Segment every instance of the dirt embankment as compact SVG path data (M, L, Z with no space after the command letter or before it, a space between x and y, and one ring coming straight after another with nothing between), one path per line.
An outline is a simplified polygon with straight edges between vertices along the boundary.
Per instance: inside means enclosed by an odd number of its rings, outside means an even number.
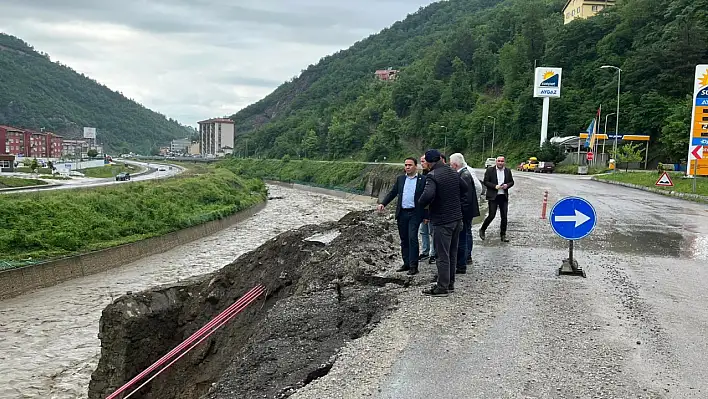
M371 212L352 212L337 222L306 226L280 235L213 274L140 293L124 295L105 309L100 321L101 359L90 383L89 399L104 398L192 334L255 285L264 284L267 288L267 298L261 298L136 394L132 398L286 398L298 389L328 372L338 351L346 342L366 334L395 302L395 290L409 283L405 277L379 277L396 265L398 247L395 227L389 219Z

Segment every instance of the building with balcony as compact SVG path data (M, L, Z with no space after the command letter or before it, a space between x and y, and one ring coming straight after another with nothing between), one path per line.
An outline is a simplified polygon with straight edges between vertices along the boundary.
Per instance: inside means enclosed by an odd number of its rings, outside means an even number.
M171 141L170 146L170 152L173 154L185 154L189 152L189 148L191 144L191 141L188 137L183 139L175 139Z
M58 158L62 155L63 138L55 133L49 132L40 132L7 126L0 126L0 154L11 154L20 157L45 158Z
M567 0L564 9L563 7L564 25L578 18L586 19L595 15L607 7L615 5L615 0Z
M217 156L217 154L222 153L225 147L234 148L235 132L235 123L231 119L223 118L216 118L198 122L199 126L200 142L200 154L204 156Z

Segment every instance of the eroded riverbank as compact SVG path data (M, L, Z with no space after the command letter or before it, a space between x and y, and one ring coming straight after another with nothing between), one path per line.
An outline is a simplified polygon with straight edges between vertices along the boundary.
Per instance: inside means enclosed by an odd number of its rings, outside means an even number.
M189 277L211 272L220 268L280 233L306 224L337 220L349 211L372 208L365 203L269 185L270 196L279 198L268 203L265 209L246 221L208 237L157 255L151 256L110 271L70 281L15 298L0 302L0 383L0 398L86 398L91 373L97 365L100 347L98 337L98 323L102 310L117 297L129 291L139 291L158 285L173 283Z

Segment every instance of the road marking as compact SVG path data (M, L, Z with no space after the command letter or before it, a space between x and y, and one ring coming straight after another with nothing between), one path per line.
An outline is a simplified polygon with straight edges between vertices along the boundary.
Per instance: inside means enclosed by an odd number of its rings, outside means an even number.
M575 209L575 215L558 216L557 214L555 217L555 222L575 222L575 226L576 228L590 220L591 218L579 211Z

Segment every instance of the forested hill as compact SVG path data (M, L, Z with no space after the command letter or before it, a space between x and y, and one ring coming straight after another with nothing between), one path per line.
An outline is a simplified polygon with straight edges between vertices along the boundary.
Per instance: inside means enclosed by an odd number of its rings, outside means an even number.
M120 152L134 151L146 153L168 143L172 138L184 138L191 134L190 130L176 121L154 112L85 76L65 66L50 60L48 55L39 53L23 41L15 37L0 33L0 124L38 130L42 127L70 138L82 137L83 126L97 127L98 143L104 143L107 151Z
M447 135L448 153L457 150L483 158L489 152L493 120L487 116L496 117L496 150L520 159L533 154L538 146L542 100L532 97L534 65L563 67L563 98L551 100L549 135L569 135L584 131L602 103L604 115L615 111L618 74L610 69L599 69L605 63L623 68L620 119L620 132L652 135L651 157L663 161L685 158L689 131L690 107L695 64L708 62L708 0L620 0L597 16L564 25L561 12L566 0L452 0L433 4L380 32L305 69L300 76L282 85L269 96L232 116L242 132L246 132L249 153L278 157L285 155L315 157L377 159L396 157L431 146L443 147ZM373 71L388 67L403 70L393 83L375 81ZM609 116L608 132L612 134L615 116ZM237 153L246 141L241 140Z

